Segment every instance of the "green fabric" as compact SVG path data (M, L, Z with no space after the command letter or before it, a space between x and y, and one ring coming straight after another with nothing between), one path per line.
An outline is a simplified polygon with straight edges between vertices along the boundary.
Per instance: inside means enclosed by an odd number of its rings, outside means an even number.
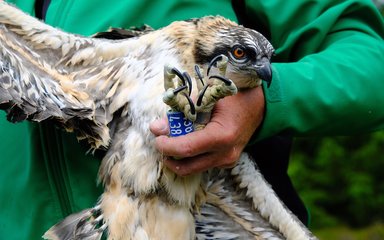
M276 56L274 60L272 85L269 89L264 87L267 103L266 118L256 138L259 139L283 132L295 135L349 134L383 128L384 112L379 103L384 103L383 59L384 53L382 20L369 1L317 1L255 0L246 2L249 23L262 29L273 29L263 33L271 35L271 40L276 49ZM14 125L2 120L0 124L0 133L4 140L0 146L1 155L0 188L0 239L39 239L46 229L70 212L89 207L95 203L102 190L96 186L97 168L101 160L85 154L87 149L80 146L74 136L56 129L48 124L37 124L23 123ZM177 0L133 0L129 1L113 0L52 0L47 15L47 23L70 32L87 35L112 27L128 27L145 23L157 28L176 20L219 14L234 20L235 16L229 1L215 0L210 1L206 0L183 1ZM12 1L26 12L33 13L33 1L16 0ZM366 83L359 80L366 76L376 80ZM369 28L365 23L372 24Z
M255 16L252 21L265 23L271 30L270 34L272 43L276 48L276 55L274 59L272 84L269 89L264 86L264 90L266 97L266 115L262 126L256 138L260 139L283 133L298 136L348 135L381 129L384 127L384 95L382 91L384 87L384 30L383 19L370 1L287 1L269 0L267 1L247 1L249 16ZM361 79L372 79L368 83Z
M181 20L208 15L215 15L220 14L234 20L236 19L229 1L222 1L218 0L208 1L189 1L171 0L163 1L159 0L133 1L125 1L113 0L107 1L103 0L89 1L69 1L64 0L60 1L52 1L48 11L46 22L54 26L58 26L64 30L85 35L91 35L98 31L105 30L110 27L121 27L138 26L147 24L155 28L163 27L173 21L177 20Z

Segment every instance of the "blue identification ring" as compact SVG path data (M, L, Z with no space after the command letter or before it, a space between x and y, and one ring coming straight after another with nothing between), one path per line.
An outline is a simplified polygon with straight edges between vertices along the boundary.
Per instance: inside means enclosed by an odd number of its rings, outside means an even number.
M194 131L193 122L186 118L182 112L168 111L167 114L168 122L170 130L170 135L171 137L175 137L188 134L189 133Z

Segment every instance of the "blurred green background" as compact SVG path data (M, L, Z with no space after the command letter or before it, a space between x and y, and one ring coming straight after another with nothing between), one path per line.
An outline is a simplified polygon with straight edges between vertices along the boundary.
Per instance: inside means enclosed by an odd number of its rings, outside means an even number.
M295 139L289 170L293 182L311 214L310 228L322 239L384 239L384 130L368 135L363 135L351 137L341 137L312 139Z
M289 169L289 173L296 188L311 213L311 219L310 228L320 240L384 240L384 130L370 134L348 137L331 137L312 139L301 138L295 140ZM384 17L384 0L373 0L380 11Z

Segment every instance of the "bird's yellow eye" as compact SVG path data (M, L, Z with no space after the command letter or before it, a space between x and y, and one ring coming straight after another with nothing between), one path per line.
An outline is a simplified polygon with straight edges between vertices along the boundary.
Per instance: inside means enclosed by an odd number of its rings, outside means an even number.
M237 59L241 59L245 57L246 55L246 54L243 48L239 47L235 47L232 51L232 55Z

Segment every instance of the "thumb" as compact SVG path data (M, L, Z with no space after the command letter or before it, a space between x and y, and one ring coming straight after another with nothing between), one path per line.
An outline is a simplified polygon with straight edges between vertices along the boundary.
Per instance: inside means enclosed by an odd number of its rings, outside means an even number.
M162 135L168 135L169 133L169 128L167 119L163 118L156 120L151 123L150 126L150 130L153 134L157 136Z

